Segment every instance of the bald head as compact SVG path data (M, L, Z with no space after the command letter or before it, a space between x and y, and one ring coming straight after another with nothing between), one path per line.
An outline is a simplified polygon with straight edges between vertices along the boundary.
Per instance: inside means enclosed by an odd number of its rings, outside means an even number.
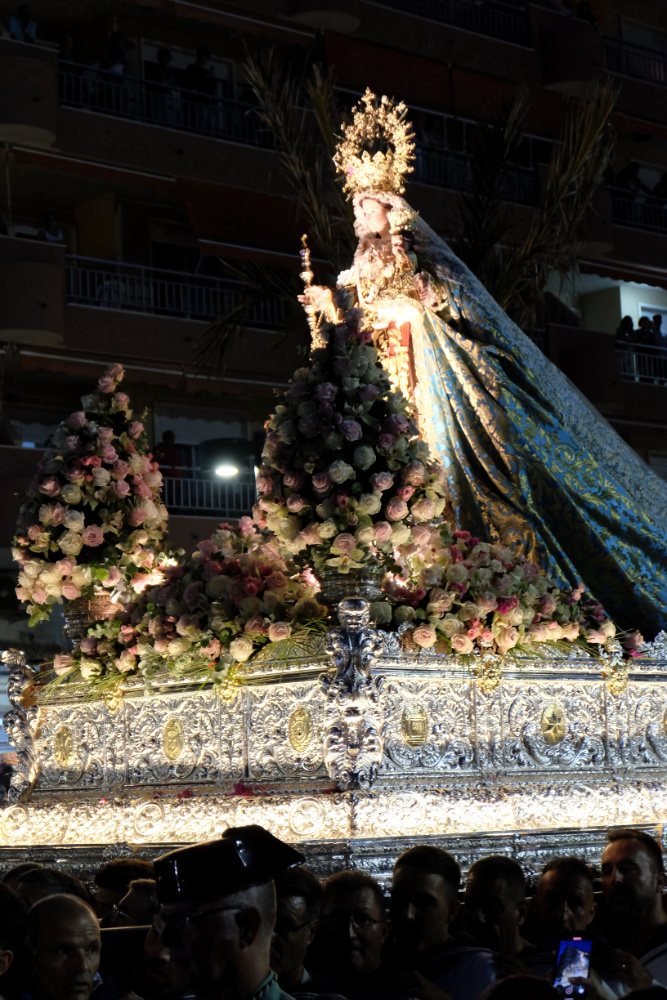
M101 945L99 924L91 907L76 897L60 894L46 897L35 904L28 913L28 939L32 952L32 980L33 992L42 1000L89 1000L99 966Z

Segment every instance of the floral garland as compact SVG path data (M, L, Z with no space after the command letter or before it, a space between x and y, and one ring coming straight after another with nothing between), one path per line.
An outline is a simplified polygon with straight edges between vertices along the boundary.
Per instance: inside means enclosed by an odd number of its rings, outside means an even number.
M126 674L141 674L146 680L166 670L176 676L207 676L216 683L224 682L230 667L247 659L268 642L296 642L313 628L312 622L323 622L327 609L315 600L318 583L310 574L291 575L274 542L256 528L249 517L243 517L236 528L224 523L183 565L166 566L162 583L146 590L135 603L129 604L118 618L96 624L73 654L58 654L53 664L58 675L78 672L83 679L93 682Z
M17 532L13 540L13 557L20 564L18 599L28 604L31 625L49 618L55 604L82 598L92 599L102 586L121 603L163 578L158 567L168 514L160 499L162 476L149 451L143 422L133 419L127 395L117 389L125 374L121 365L112 365L99 380L96 393L82 397L82 409L71 414L60 424L42 461L19 515Z

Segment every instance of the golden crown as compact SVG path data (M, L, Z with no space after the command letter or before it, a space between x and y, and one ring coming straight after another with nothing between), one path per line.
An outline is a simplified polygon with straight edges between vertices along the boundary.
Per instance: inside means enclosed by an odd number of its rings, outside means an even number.
M334 158L338 172L344 175L344 188L349 196L365 192L392 191L401 195L404 190L403 180L406 174L412 172L415 146L411 123L405 120L407 108L403 102L396 104L384 95L378 102L377 96L367 89L359 104L352 108L353 121L349 124L342 126L343 137L339 143ZM376 147L385 146L384 150Z
M387 214L390 226L390 234L398 234L407 231L413 231L416 227L416 221L419 213L408 208L395 208L389 210Z

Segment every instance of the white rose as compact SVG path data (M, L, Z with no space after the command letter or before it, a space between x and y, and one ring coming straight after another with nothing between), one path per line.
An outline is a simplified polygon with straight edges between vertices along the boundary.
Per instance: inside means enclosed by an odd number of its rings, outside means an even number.
M440 626L440 630L450 639L453 635L461 633L465 631L465 624L455 615L450 613L446 614Z
M404 522L397 522L392 528L391 542L397 546L407 544L411 538L410 528Z
M83 545L83 541L80 534L70 530L63 533L58 540L58 544L63 553L67 555L76 556L79 554Z
M146 485L147 485L151 488L155 488L162 485L162 474L159 472L148 472L143 474L143 479Z
M84 587L91 583L92 579L92 571L88 566L82 565L76 565L72 572L71 577L73 583L80 587Z
M382 504L381 499L381 495L378 491L377 493L366 494L362 494L359 498L357 505L357 509L360 514L366 514L371 515L380 511Z
M253 652L253 642L248 636L239 636L230 643L229 650L232 655L237 662L242 662L247 660Z
M191 644L190 640L184 637L181 637L170 641L167 647L167 653L172 658L176 658L190 648Z
M338 529L334 521L329 519L319 525L319 529L320 537L323 539L331 538L338 533Z
M61 489L61 496L65 503L72 505L76 504L81 501L82 496L80 488L74 484L66 484Z
M83 532L85 525L85 518L83 512L72 510L68 510L65 515L64 523L66 528L71 531L78 532Z
M96 486L101 487L106 485L110 482L111 474L109 470L101 467L94 467L92 470L93 481Z
M372 526L358 528L354 535L356 542L362 544L370 544L374 538L374 530Z
M79 666L82 678L86 680L99 674L101 669L101 665L98 661L88 658L82 657Z

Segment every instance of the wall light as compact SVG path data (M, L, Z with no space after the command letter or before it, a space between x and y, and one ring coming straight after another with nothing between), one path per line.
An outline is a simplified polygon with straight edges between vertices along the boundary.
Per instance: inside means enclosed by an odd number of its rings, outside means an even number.
M214 468L214 474L221 478L231 478L239 474L239 470L237 466L227 462L223 462Z

